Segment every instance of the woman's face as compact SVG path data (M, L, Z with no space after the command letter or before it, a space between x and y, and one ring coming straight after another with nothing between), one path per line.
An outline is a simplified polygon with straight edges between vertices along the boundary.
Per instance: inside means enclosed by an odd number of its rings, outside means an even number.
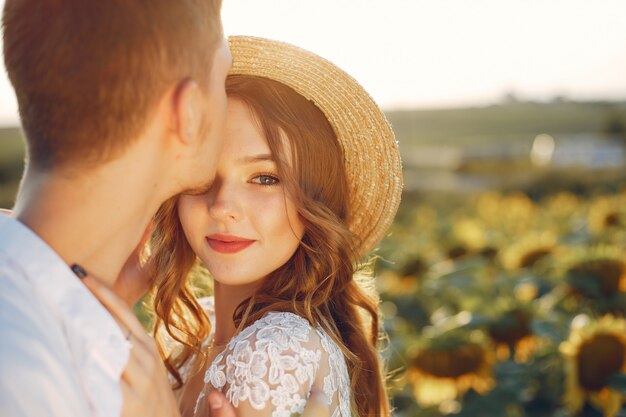
M215 181L210 189L202 194L181 196L178 203L179 217L186 236L192 248L208 269L215 280L226 285L240 285L252 283L266 276L287 262L295 251L304 233L304 227L294 204L286 194L266 140L259 130L248 107L241 101L229 97L223 149L219 157Z

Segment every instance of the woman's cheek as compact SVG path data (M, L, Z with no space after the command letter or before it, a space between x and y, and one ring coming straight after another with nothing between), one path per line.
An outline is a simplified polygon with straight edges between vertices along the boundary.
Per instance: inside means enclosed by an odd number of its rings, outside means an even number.
M202 205L201 198L187 196L182 198L178 205L178 212L179 218L186 236L189 241L194 240L192 235L194 230L198 230L197 226L198 220L202 218Z

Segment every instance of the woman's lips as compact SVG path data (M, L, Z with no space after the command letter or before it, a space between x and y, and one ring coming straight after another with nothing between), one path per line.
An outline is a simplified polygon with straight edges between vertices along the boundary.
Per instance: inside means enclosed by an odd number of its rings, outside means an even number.
M210 247L215 251L221 253L230 254L239 252L243 250L248 247L255 242L254 240L246 239L235 236L225 235L213 235L205 237Z

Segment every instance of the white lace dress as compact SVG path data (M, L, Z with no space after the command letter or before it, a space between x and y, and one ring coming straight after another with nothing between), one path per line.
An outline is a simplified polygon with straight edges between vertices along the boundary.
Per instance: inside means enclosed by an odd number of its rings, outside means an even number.
M242 416L251 415L255 417L289 417L293 414L302 413L311 389L315 387L324 392L330 408L332 417L351 417L350 381L345 359L341 350L322 328L311 326L307 320L295 314L286 312L270 312L233 337L223 352L218 355L208 367L204 377L205 385L198 398L194 415L198 417L209 416L205 397L207 392L217 389L222 391ZM213 301L211 297L200 300L211 317L213 312ZM182 368L183 380L189 371Z

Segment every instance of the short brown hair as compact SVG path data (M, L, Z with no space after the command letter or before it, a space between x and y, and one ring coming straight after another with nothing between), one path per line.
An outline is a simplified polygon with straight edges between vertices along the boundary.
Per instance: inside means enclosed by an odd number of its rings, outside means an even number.
M220 14L222 0L6 0L3 17L4 59L8 74L16 93L22 124L27 140L30 163L39 169L48 169L76 161L98 163L118 155L142 130L149 115L166 89L174 83L189 78L196 80L206 90L213 57L222 33Z

